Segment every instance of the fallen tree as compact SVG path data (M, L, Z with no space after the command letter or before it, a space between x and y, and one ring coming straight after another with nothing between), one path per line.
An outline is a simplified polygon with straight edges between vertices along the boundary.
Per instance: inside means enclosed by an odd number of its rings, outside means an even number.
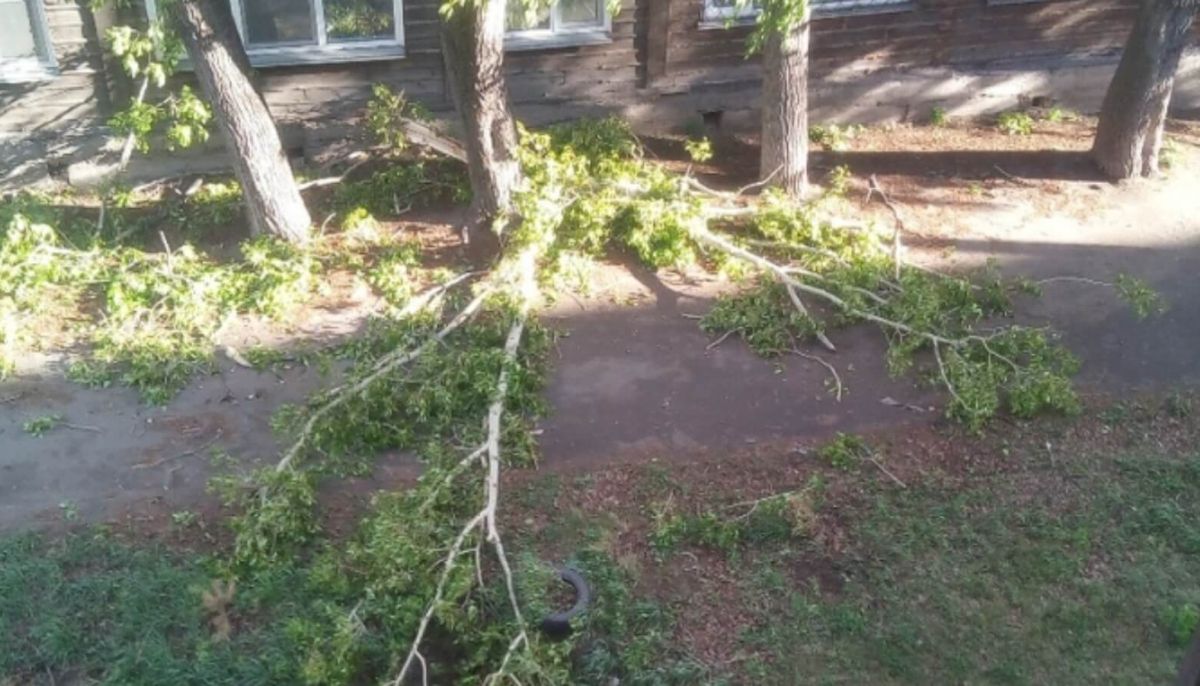
M513 197L515 222L499 261L487 273L457 276L428 291L402 321L391 322L369 347L379 349L351 371L349 380L281 419L293 439L276 466L258 475L237 524L239 564L248 566L296 554L315 532L313 481L318 474L363 468L353 460L388 447L419 450L427 468L416 488L384 496L338 564L339 574L355 579L356 599L314 647L329 681L344 684L370 664L386 663L390 683L439 682L472 675L485 683L569 683L568 647L550 645L530 632L515 569L505 549L499 520L502 466L534 459L528 420L537 410L537 391L547 339L534 317L547 283L569 255L601 256L612 248L630 253L651 269L700 262L713 269L762 277L744 292L721 299L700 325L723 338L737 334L763 355L793 354L824 366L840 398L841 380L832 362L803 348L811 343L835 351L834 328L860 322L878 327L888 339L888 366L898 374L917 367L948 392L947 414L976 430L1003 408L1018 416L1078 408L1070 380L1077 363L1047 330L1005 324L1015 292L1035 292L1040 284L1004 281L990 271L973 281L909 264L896 247L896 233L832 222L815 206L799 205L778 193L718 192L642 159L637 142L621 122L606 120L524 134L520 161L529 184ZM463 673L432 662L428 644L436 634L438 643L452 643ZM1121 293L1153 310L1152 293L1130 280L1114 284ZM498 583L484 578L498 570Z

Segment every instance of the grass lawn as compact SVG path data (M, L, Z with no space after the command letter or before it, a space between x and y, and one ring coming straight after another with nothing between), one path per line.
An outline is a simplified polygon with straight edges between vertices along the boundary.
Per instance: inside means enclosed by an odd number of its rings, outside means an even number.
M757 655L747 663L747 673L769 683L1009 683L1014 684L1169 683L1196 621L1200 595L1200 509L1194 496L1200 488L1200 456L1135 448L1104 455L1081 455L1043 472L1050 484L1030 484L1038 470L956 491L929 485L879 496L849 528L853 549L838 566L846 572L845 587L831 597L788 581L771 558L758 559L740 585L746 602L758 608L755 625L744 632L744 647Z
M1169 683L1200 614L1200 453L1192 447L1200 429L1188 403L1177 398L1108 407L1083 419L1018 425L976 438L925 431L864 438L869 452L831 455L828 451L763 449L738 459L691 463L669 460L576 473L517 473L509 479L511 529L531 615L546 607L546 597L531 589L548 560L572 560L592 582L596 599L573 648L573 684L620 684L997 683L1030 684ZM165 684L289 684L321 679L311 648L327 638L322 617L343 614L355 595L322 576L318 565L273 570L243 579L227 601L212 583L223 576L220 559L161 547L131 547L124 533L86 530L63 537L16 535L0 540L0 683ZM350 675L350 683L375 683L374 675Z

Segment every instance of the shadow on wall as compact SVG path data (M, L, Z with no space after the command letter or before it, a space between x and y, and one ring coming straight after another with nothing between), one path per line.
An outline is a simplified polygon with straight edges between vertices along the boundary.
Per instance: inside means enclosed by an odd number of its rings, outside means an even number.
M903 67L884 69L868 64L854 63L828 73L814 75L810 82L810 120L817 122L873 124L887 122L924 121L935 106L954 116L988 115L1027 105L1037 97L1079 112L1097 112L1120 56L1116 51L1108 54L1014 61L977 68ZM758 64L748 62L729 72L721 83L704 82L705 72L698 71L678 92L666 93L626 107L623 113L646 132L674 133L688 121L706 112L723 112L722 127L731 132L758 130L761 75ZM1171 110L1176 115L1200 111L1200 47L1186 53L1178 71Z

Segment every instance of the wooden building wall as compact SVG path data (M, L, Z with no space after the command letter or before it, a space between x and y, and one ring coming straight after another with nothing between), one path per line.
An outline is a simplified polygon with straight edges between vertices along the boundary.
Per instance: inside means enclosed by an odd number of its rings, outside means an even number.
M1076 88L1092 99L1102 87L1128 32L1137 0L915 0L902 8L819 17L813 21L812 85L815 104L839 102L826 118L869 119L909 115L907 110L884 109L889 102L935 100L952 90L965 98L972 91L1004 85L1008 90L990 101L996 107L1011 106L1012 91L1037 88ZM760 79L758 60L744 57L748 27L703 26L703 0L626 0L612 22L611 41L604 44L508 52L509 89L518 115L534 124L601 112L617 112L650 127L678 126L698 112L740 110L751 125ZM344 64L264 67L257 71L258 84L290 141L316 131L345 132L363 110L373 83L386 83L440 112L450 109L436 31L438 0L406 0L404 7L406 56L402 59ZM87 0L44 0L61 74L52 80L30 84L0 84L0 142L27 135L42 140L49 150L81 131L100 132L106 119L128 96L123 78L105 63L100 37L113 18L87 9ZM1200 100L1200 60L1185 76L1179 97ZM1012 74L1057 72L1057 81L1015 78ZM1074 83L1073 64L1094 65ZM990 71L1003 73L982 79L960 75Z
M922 67L973 67L1040 58L1118 53L1130 29L1137 0L1046 0L1002 4L987 0L915 0L909 4L877 12L853 12L817 17L813 20L811 66L814 80L836 73L876 71L887 68ZM745 58L745 41L750 31L749 27L713 28L703 24L703 0L664 0L658 20L664 24L666 39L653 58L658 62L648 67L654 75L652 86L661 91L680 90L698 84L757 78L757 60Z
M57 135L94 126L96 122L110 111L109 99L112 88L106 73L102 47L96 23L97 14L104 20L105 12L93 13L86 5L85 0L45 0L46 19L59 72L53 79L29 83L0 84L0 132L11 133L53 132Z

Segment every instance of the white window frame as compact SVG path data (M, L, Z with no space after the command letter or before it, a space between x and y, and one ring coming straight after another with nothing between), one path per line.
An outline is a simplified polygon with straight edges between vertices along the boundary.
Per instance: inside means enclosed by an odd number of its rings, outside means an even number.
M385 39L344 41L340 42L330 41L327 35L325 23L324 0L307 0L312 8L313 31L316 42L288 43L255 46L247 43L244 23L243 0L229 0L236 27L252 66L258 67L371 61L395 59L405 56L404 44L403 0L393 0L394 37ZM146 0L147 17L153 22L158 18L154 0Z
M551 7L550 28L524 29L505 31L505 49L511 51L518 51L610 43L612 17L604 0L597 0L599 5L601 20L599 24L568 26L561 25L560 2L555 1Z
M58 74L58 66L51 41L45 8L44 0L16 0L11 4L24 4L27 9L34 42L38 55L34 57L12 58L0 58L0 83L23 83L40 81L52 78Z
M880 14L907 11L913 8L913 0L810 0L812 4L812 17L817 18L855 14ZM730 23L750 23L759 15L759 10L751 6L739 10L735 7L723 7L713 6L708 0L704 0L704 5L701 25L705 28L724 28Z

